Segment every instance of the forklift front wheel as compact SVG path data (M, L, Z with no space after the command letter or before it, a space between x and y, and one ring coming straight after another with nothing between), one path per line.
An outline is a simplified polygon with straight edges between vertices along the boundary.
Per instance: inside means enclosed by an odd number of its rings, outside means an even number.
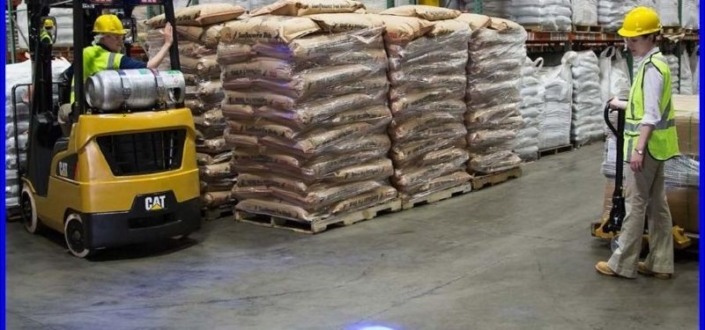
M28 232L32 234L36 234L41 231L43 227L38 218L36 208L36 204L32 193L26 184L22 191L20 202L21 211L21 215L24 227Z
M67 246L71 254L79 258L84 258L92 254L93 251L86 246L86 236L81 216L75 213L72 213L67 216L64 229L64 234Z

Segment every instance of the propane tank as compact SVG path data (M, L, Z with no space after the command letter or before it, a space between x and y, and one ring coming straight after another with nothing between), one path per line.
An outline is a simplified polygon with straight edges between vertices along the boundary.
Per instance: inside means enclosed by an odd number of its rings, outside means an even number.
M105 111L114 111L123 108L133 111L146 110L163 107L172 107L179 103L183 102L185 94L185 79L182 73L176 70L160 71L145 69L131 69L127 70L107 70L99 72L88 78L86 82L86 100L89 106Z

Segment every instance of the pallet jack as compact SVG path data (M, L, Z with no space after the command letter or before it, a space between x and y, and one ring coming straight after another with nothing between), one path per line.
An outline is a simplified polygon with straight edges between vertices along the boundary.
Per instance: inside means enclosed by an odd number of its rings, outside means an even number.
M625 118L625 112L617 109L611 109L608 102L604 109L604 119L607 125L614 135L616 139L615 182L615 186L612 197L612 206L609 215L597 222L591 224L591 233L593 237L607 240L611 240L612 251L616 245L615 243L621 230L623 221L626 215L623 180L624 158L624 140ZM685 235L685 230L679 226L675 225L672 229L672 234L674 238L674 247L679 250L687 248L692 245L691 239ZM648 233L647 222L645 222L645 226L643 238L644 246L648 246ZM617 127L615 128L609 117L611 112L617 112Z

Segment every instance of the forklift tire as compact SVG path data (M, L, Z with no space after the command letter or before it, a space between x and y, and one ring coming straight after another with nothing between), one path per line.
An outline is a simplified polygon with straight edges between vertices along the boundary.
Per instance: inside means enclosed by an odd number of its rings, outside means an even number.
M25 229L31 234L38 234L44 228L40 221L37 214L35 200L32 193L29 188L26 184L22 191L20 199L20 209L22 221Z
M71 212L67 217L64 228L64 235L67 246L71 254L79 258L84 258L93 254L93 251L85 246L85 235L83 223L80 215Z

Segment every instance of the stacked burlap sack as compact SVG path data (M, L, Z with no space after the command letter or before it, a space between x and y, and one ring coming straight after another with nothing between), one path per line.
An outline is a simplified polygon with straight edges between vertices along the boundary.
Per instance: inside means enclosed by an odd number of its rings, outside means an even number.
M468 24L454 19L460 15L460 11L426 6L403 6L385 10L378 17L384 21L386 31L384 36L389 65L388 78L390 83L389 102L393 118L388 130L392 143L391 157L394 162L394 174L392 181L404 198L421 197L437 191L460 185L471 180L466 168L468 157L466 138L467 132L464 123L466 105L464 101L467 82L464 69L468 59L468 41L470 29Z
M490 173L504 170L518 166L522 161L513 151L518 130L523 126L523 121L518 109L521 98L519 91L519 79L522 67L526 59L526 51L524 45L527 35L526 31L519 25L507 20L472 14L462 14L458 19L470 24L472 32L468 47L469 58L466 69L468 82L466 100L468 112L465 117L465 122L468 132L468 145L470 153L468 168L470 172Z
M392 118L387 102L388 85L386 75L387 63L382 36L384 30L382 21L362 14L352 14L363 7L359 2L335 0L331 1L292 1L280 2L252 12L253 17L227 23L222 32L218 52L224 90L223 111L228 120L225 136L228 144L234 147L232 165L239 175L231 194L239 200L236 209L257 214L266 214L304 221L310 221L373 206L397 198L397 192L388 181L394 170L392 162L387 155L391 144L386 130Z
M621 27L625 13L624 9L625 7L625 0L598 0L597 7L598 24L603 27L603 31L612 32L616 31Z
M521 101L519 107L519 111L523 120L523 126L520 130L517 136L514 152L524 161L531 161L538 159L539 143L539 116L543 110L545 89L539 78L539 74L538 70L543 66L543 58L539 58L534 61L527 57L521 71L521 80L520 89Z
M571 142L581 145L591 141L595 141L604 137L603 123L603 107L600 80L600 69L598 63L598 58L593 51L584 51L580 52L568 51L562 59L571 66L573 92L572 103L571 138Z
M224 133L226 122L222 112L221 105L224 95L220 77L221 73L220 66L217 62L217 48L221 31L225 22L236 19L245 12L244 8L230 4L212 3L180 8L175 11L177 25L176 30L179 41L179 61L187 82L185 104L192 112L197 133L197 160L200 171L201 198L205 207L212 208L232 203L230 192L236 180L235 173L231 170L230 161L232 157L232 149L225 144ZM166 22L163 14L145 21L153 30L148 32L149 53L152 57L160 49L163 42L162 29ZM160 70L169 70L171 65L168 56L160 66Z
M570 138L572 111L572 78L571 67L563 59L561 65L554 67L545 67L539 70L541 78L545 91L544 97L545 103L541 113L539 115L539 145L540 149L550 149L570 144Z

